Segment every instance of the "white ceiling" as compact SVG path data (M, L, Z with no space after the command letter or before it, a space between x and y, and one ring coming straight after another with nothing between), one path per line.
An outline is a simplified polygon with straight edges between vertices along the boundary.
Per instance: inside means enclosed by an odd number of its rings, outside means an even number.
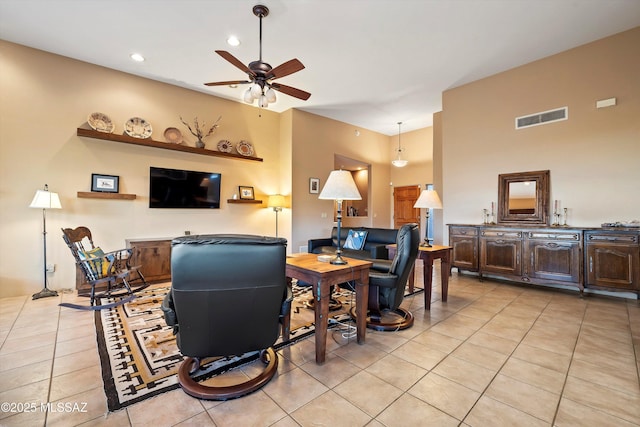
M216 54L213 50L227 50L244 63L259 59L259 19L252 14L252 7L259 3L269 6L270 14L263 19L263 59L274 67L292 58L298 58L307 68L277 81L310 92L311 99L303 101L281 94L269 108L279 112L296 108L389 135L397 134L399 120L404 132L431 126L433 113L442 110L441 93L446 90L634 27L640 25L640 0L131 0L0 0L0 38L6 40L148 78L242 102L242 94L246 86L205 88L204 82L246 79L246 75ZM226 39L233 33L243 41L239 47L227 46ZM135 63L128 57L131 52L139 52L147 58L144 63Z

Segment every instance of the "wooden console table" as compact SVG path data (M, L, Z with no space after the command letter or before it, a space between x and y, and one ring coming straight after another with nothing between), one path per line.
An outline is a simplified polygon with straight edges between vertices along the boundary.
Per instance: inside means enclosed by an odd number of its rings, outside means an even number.
M369 289L369 272L372 262L345 257L349 264L344 265L334 265L327 262L321 262L317 260L317 254L295 254L286 258L286 277L292 278L312 284L312 289L314 298L316 363L320 364L324 363L326 354L326 342L328 326L330 291L331 286L354 280L356 284L356 312L357 342L362 345L365 341L367 304Z
M437 259L441 259L441 298L442 302L446 302L448 297L448 284L451 266L451 254L452 248L449 246L434 245L430 247L419 246L418 259L422 259L424 264L423 272L424 292L424 302L426 310L430 310L432 291L433 261ZM409 291L413 293L415 280L414 275L415 266L409 277ZM395 257L396 249L396 244L386 246L389 252L389 258L392 259Z
M640 299L640 227L578 227L535 225L491 224L449 224L449 243L453 249L451 260L452 266L462 270L476 272L481 280L486 277L533 285L558 285L575 287L583 294L585 289L628 292L633 293Z

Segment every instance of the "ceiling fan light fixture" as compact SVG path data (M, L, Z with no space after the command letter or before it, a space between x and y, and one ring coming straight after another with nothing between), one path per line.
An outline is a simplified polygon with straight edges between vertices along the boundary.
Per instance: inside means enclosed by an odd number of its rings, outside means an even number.
M305 69L304 65L296 58L287 61L275 67L262 60L262 19L269 15L269 8L263 5L255 5L252 10L254 15L259 18L259 59L251 62L246 65L229 52L222 50L214 51L232 65L246 73L246 80L222 81L205 83L205 86L228 86L242 84L249 84L249 90L243 93L243 101L250 104L257 100L260 107L265 107L272 102L276 102L275 90L304 101L308 100L311 94L297 88L280 84L271 84L273 80L284 77ZM239 44L239 40L233 40L231 35L226 41L233 45Z
M254 98L251 92L251 87L244 92L243 98L244 102L249 103L247 104L252 104L254 100Z
M259 84L255 83L252 85L251 86L251 95L255 98L253 99L258 99L262 94L262 88Z
M274 89L270 88L265 93L266 98L269 103L272 103L276 101L276 94Z

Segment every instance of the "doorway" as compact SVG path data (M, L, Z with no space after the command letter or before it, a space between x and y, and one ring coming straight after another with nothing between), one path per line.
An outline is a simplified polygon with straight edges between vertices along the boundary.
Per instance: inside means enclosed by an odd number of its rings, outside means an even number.
M394 188L394 228L399 229L403 224L414 223L420 224L420 209L413 208L413 207L421 192L419 185L414 185L410 186L402 186Z

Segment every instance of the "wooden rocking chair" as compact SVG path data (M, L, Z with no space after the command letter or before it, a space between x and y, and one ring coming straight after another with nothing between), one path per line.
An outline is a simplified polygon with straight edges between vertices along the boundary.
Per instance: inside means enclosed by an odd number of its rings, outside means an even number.
M90 306L67 303L60 303L61 306L79 309L92 310L99 310L123 304L135 298L134 293L149 286L138 266L130 266L132 249L123 249L106 253L101 248L94 245L91 232L87 227L81 226L74 229L68 228L62 228L63 239L70 249L74 258L84 275L87 282L90 286ZM105 297L124 297L115 302L102 305L95 305L98 300ZM107 289L96 293L96 287L105 287Z

